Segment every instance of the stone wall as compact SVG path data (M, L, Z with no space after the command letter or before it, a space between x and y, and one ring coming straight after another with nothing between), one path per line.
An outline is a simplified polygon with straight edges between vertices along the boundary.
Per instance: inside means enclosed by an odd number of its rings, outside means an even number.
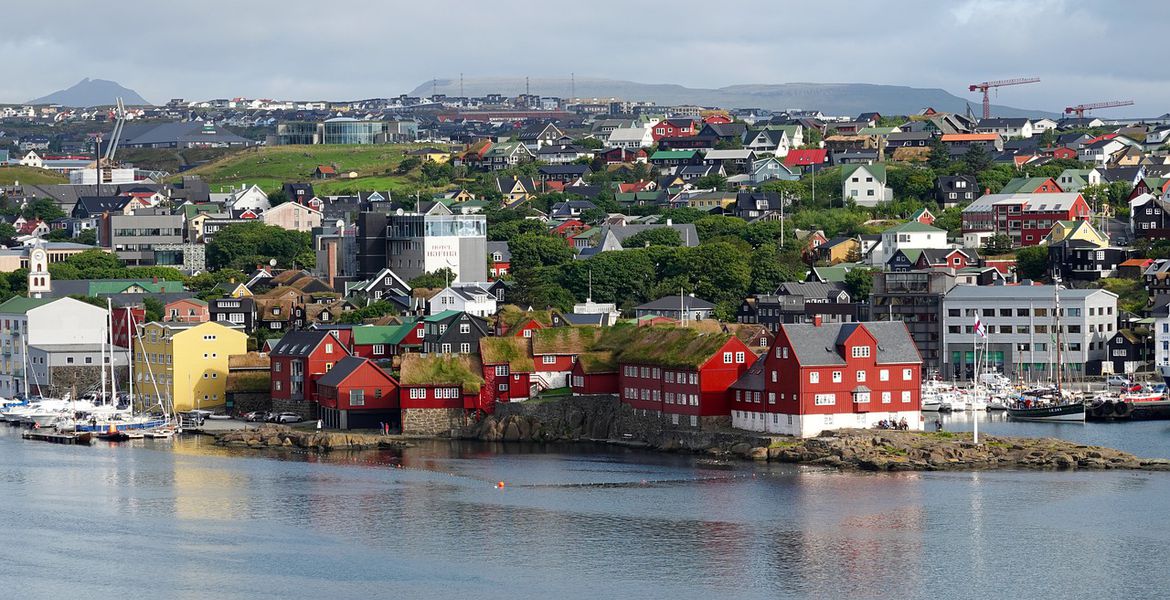
M249 412L258 411L264 412L273 410L273 400L268 391L264 392L227 392L226 397L231 408L235 414L241 414ZM307 404L303 402L296 403L302 405ZM295 410L293 412L301 413Z
M412 435L444 436L450 435L452 431L462 428L466 423L463 409L435 409L401 409L402 430L403 434Z
M317 420L317 416L314 405L306 401L300 400L286 400L269 398L272 412L288 412L295 413L307 420Z
M50 385L48 390L44 391L43 395L57 397L62 397L66 394L71 394L75 397L79 397L89 391L97 391L101 385L101 371L98 365L69 365L65 366L54 366L49 368ZM119 391L126 391L126 383L129 372L128 367L123 366L114 368ZM149 381L140 382L136 381L134 387L150 386ZM30 385L36 385L36 380L30 379Z
M497 405L494 414L465 430L464 436L493 441L534 441L601 440L646 445L663 449L701 451L717 448L727 448L745 443L767 446L773 437L729 429L727 417L701 418L698 428L690 426L689 419L681 419L679 425L673 425L669 415L658 411L634 409L620 402L616 395L581 396L562 397L552 401L521 402Z

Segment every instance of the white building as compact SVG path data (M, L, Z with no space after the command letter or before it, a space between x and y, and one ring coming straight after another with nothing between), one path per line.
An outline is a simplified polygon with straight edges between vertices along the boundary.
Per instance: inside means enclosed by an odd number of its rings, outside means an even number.
M880 246L870 254L872 266L882 266L892 257L897 250L922 249L944 249L949 247L946 231L915 221L910 221L894 227L882 232Z
M435 203L425 214L415 213L392 214L388 217L386 265L406 281L424 274L450 268L455 274L457 282L487 281L486 217L481 214L455 214L443 203Z
M985 340L989 343L989 366L1014 379L1042 381L1054 378L1055 365L1063 364L1074 373L1096 372L1107 353L1107 342L1117 331L1117 294L1099 289L1059 290L1061 312L1059 361L1055 340L1057 335L1055 311L1056 295L1054 286L954 286L943 299L942 350L943 378L967 379L972 363L973 328L977 318L986 329L987 340L979 339L981 348Z
M265 192L255 185L252 186L242 189L227 196L224 202L225 207L238 211L249 210L258 213L271 209L269 200Z
M106 334L107 310L72 298L33 298L15 297L0 305L0 396L7 398L24 391L26 367L25 348L29 346L47 346L77 344L101 344ZM30 379L30 387L36 383Z
M842 171L842 197L848 200L852 200L859 206L872 207L879 203L893 200L893 190L886 185L887 173L884 165L873 164L871 165L846 165Z
M654 142L650 127L632 127L630 128L618 128L613 130L605 142L605 147L610 148L638 149L639 148L652 146Z
M994 133L998 134L1003 138L1031 138L1035 132L1033 123L1028 118L989 118L980 120L976 130L979 133Z
M433 315L444 311L451 310L466 312L475 316L486 317L493 315L497 312L497 300L496 296L478 285L468 285L466 286L454 286L448 287L433 296L428 303L429 313Z

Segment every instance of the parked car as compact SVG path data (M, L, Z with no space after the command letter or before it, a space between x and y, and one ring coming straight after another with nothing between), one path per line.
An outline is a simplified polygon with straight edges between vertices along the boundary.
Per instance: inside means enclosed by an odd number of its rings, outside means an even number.
M275 415L273 421L277 423L297 423L304 420L299 414L287 412L283 412Z
M1132 386L1132 382L1126 377L1122 375L1111 375L1106 380L1106 387L1115 387L1128 388Z
M242 417L244 421L251 422L262 422L267 421L271 413L264 411L253 411L244 414Z

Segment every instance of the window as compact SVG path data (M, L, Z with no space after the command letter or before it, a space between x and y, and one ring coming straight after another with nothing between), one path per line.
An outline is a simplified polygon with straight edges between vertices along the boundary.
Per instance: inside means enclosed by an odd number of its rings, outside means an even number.
M776 394L773 392L769 392L768 395L768 404L775 404L776 402Z
M889 369L881 369L879 372L879 380L884 382L889 380Z
M901 401L904 403L911 403L911 393L909 390L901 391Z
M843 375L842 371L832 371L832 383L841 383L843 379Z
M891 392L887 391L883 391L881 394L881 402L884 404L888 404L892 402L891 396Z
M460 326L460 333L463 334L469 334L470 332L470 324L468 323L461 323Z
M903 381L910 381L912 378L913 368L904 368L903 371Z
M542 364L547 365L551 365L556 363L556 356L552 355L543 355L542 360Z
M349 391L349 402L350 406L364 406L364 390L360 389L355 389Z
M858 370L856 374L856 381L861 383L866 381L866 370Z
M816 394L814 397L814 404L820 406L835 405L835 394L828 393L826 394Z
M813 371L809 373L809 384L819 384L819 372Z
M531 338L532 336L533 330L529 329L527 329L523 331L523 337L527 338Z
M689 384L692 385L697 385L698 383L698 374L696 373L690 373L688 374L689 380Z
M787 359L788 357L788 346L787 348L786 346L782 348L782 358Z
M495 372L496 376L500 377L504 377L508 376L508 365L499 365L495 367Z
M854 403L862 404L864 403L866 404L870 402L870 392L864 392L860 391L853 393L853 399Z
M870 353L871 351L869 346L854 346L852 349L852 358L866 358L870 357Z
M441 344L441 353L447 354L446 353L451 353L451 344L449 343L445 343Z
M332 367L334 363L330 362L326 362L328 363L325 363L325 371L328 372Z
M745 363L745 352L735 352L735 364L741 364Z
M723 355L723 360L724 364L731 364L733 355L731 352L724 352Z
M471 349L470 343L465 342L460 345L460 352L465 354L470 353Z
M282 382L278 380L274 382L274 388L277 392L282 390Z

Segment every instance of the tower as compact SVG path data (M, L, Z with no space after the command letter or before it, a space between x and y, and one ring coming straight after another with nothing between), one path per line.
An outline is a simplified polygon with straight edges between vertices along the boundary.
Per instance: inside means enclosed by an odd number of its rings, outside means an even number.
M29 297L40 298L44 295L51 292L51 278L47 265L48 263L47 254L43 247L38 244L31 249L29 255L29 267L27 291Z

